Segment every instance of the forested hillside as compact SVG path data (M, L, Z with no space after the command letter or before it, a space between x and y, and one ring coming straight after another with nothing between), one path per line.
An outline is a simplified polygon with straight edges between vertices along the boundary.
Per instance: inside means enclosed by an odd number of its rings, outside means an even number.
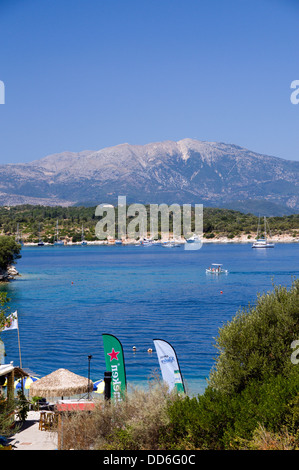
M53 242L53 238L56 230L56 224L58 220L59 233L59 237L71 239L74 242L81 240L82 226L87 241L96 240L95 231L95 227L99 218L95 216L95 207L53 207L22 205L23 206L5 207L0 207L0 233L3 235L9 235L16 236L18 228L23 241L34 242L38 241L39 231L44 242ZM258 217L251 214L245 214L234 210L211 208L204 208L204 217L203 228L205 237L210 238L221 236L226 236L230 238L243 234L248 234L248 237L252 237L256 233L258 221ZM280 217L271 217L267 219L272 235L287 233L295 237L299 235L299 214ZM116 231L117 229L117 208L115 209L116 223ZM172 225L172 221L170 218L170 229ZM149 212L149 206L147 208Z

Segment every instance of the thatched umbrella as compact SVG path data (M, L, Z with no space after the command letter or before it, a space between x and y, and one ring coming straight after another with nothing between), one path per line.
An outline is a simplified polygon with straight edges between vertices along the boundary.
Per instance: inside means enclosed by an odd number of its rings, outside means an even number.
M50 374L41 378L41 379L31 385L29 392L30 396L41 396L47 398L51 398L61 396L70 396L88 392L93 390L93 382L84 377L77 375L70 371L65 369L58 369Z

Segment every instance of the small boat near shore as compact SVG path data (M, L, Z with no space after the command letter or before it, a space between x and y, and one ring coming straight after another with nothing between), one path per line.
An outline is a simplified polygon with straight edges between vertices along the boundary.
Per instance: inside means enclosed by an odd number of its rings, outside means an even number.
M181 246L182 245L174 240L168 240L170 241L163 242L161 245L162 247L169 248L173 248Z
M40 223L39 225L39 237L38 246L44 246L44 243L41 237Z
M153 240L150 238L143 238L141 241L141 245L144 246L148 247L153 245Z
M187 241L185 242L190 243L199 243L201 242L201 238L198 235L194 234L189 238L185 240Z
M87 243L84 236L84 228L82 224L82 229L81 244L82 246L86 246L87 244Z
M222 268L223 265L222 264L214 263L207 269L206 268L206 273L213 274L217 274L215 275L222 274L228 274L228 270Z
M54 245L57 246L63 246L64 244L63 240L59 239L58 223L58 219L57 221L56 226L56 241L55 239L55 235L54 238Z

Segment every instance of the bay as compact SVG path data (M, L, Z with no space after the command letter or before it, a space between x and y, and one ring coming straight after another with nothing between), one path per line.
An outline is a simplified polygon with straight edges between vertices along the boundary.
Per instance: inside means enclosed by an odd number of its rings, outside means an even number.
M16 266L22 276L8 284L3 284L0 289L6 291L10 299L11 311L18 310L19 330L23 368L28 368L41 377L59 368L65 368L87 377L88 373L88 356L92 354L90 374L92 380L103 378L105 367L102 333L114 334L123 344L128 384L145 386L152 375L160 375L159 366L153 343L154 338L164 339L174 345L188 392L192 394L202 393L217 353L214 344L220 328L235 315L238 310L256 302L257 294L273 290L273 283L289 286L299 273L298 261L299 244L276 244L274 249L252 249L250 244L227 244L205 243L201 250L187 251L182 247L169 249L158 246L66 246L22 247L22 257ZM17 330L1 334L7 353L6 362L14 361L15 366L19 364ZM215 276L206 274L205 270L212 263L222 263L230 274Z

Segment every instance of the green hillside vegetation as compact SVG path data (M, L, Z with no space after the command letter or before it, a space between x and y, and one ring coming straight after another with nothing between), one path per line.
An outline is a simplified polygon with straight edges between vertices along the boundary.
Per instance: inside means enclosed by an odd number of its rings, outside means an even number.
M81 240L82 224L86 241L96 240L95 231L95 227L99 218L95 216L95 207L56 207L23 205L10 207L0 207L0 233L3 235L16 235L18 223L22 238L26 242L38 242L39 229L44 242L52 243L56 228L56 221L58 220L60 238L77 242ZM203 228L205 237L210 238L224 236L231 238L246 234L250 238L256 235L258 221L258 217L252 214L245 214L234 210L213 208L204 208L204 221ZM268 218L268 220L272 235L281 234L286 233L295 237L299 236L299 214L285 216ZM172 219L170 216L170 231L172 228ZM116 209L116 231L117 229L117 207Z

